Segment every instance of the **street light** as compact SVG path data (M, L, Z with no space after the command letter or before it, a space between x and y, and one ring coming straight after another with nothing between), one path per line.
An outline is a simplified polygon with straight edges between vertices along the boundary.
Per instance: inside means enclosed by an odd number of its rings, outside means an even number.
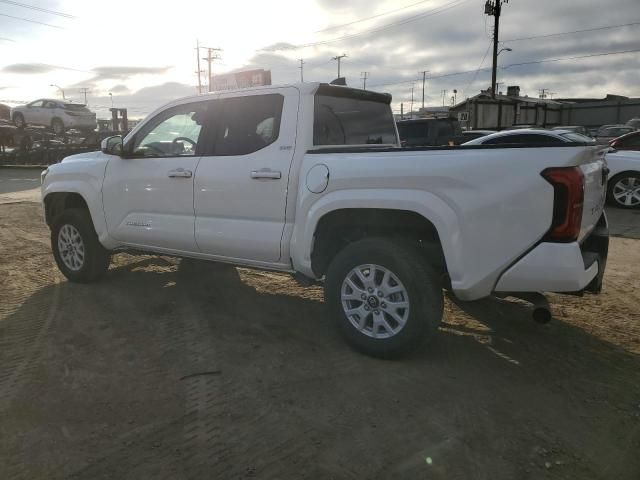
M61 87L55 84L50 84L51 87L55 87L59 89L62 95L63 100L66 100L65 96L64 91Z
M110 91L108 94L110 96L111 102L111 108L113 108L113 95Z

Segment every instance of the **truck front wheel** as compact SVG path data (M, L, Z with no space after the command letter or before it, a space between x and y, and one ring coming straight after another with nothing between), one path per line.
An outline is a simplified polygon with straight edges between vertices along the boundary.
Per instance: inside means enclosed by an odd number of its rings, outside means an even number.
M97 280L107 271L110 261L110 253L100 244L89 214L86 210L74 208L65 210L54 219L51 229L51 242L53 254L58 267L67 279L73 282L86 283Z
M381 238L373 238L353 242L338 253L331 263L326 274L325 291L325 300L337 322L339 330L351 346L367 355L389 358L408 352L433 337L441 321L443 313L443 296L441 282L436 270L429 265L423 254L413 244Z

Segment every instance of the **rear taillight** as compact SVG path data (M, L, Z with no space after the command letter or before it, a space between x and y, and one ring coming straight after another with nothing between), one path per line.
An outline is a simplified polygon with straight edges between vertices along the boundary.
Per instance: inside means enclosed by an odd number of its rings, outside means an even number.
M544 239L557 242L571 242L576 241L580 232L584 200L584 175L579 167L563 167L561 168L550 168L543 171L542 175L554 188L554 199L553 218L551 228Z

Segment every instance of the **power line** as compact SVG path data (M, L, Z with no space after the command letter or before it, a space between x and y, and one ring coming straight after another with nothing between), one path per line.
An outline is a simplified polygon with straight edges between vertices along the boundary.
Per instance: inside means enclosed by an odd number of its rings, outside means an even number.
M597 53L578 56L552 59L548 59L539 61L533 61L510 64L500 68L506 69L511 67L515 67L529 65L545 63L557 62L571 60L587 58L599 57L606 56L623 54L634 53L640 52L640 49L634 49L630 50L611 52Z
M505 43L508 42L514 42L534 39L545 38L574 34L579 33L591 32L624 27L631 26L635 26L640 25L640 22L633 22L631 23L599 27L565 32L560 32L556 33L533 36L510 39L501 41Z
M640 49L634 49L630 50L589 54L577 56L557 58L515 63L502 66L499 68L505 69L522 66L557 62L596 57L626 54L631 53L636 53L640 52ZM490 71L490 68L480 68L482 69L462 71L430 76L431 80L472 73L480 71ZM373 88L411 83L421 80L416 78L396 82L392 82L381 84L371 85L370 88Z
M21 3L10 0L0 0L0 2L20 7L38 11L71 19L76 18L75 16L68 14L52 10L50 10L40 7Z
M10 15L6 14L0 13L0 16L2 16L22 21L38 24L51 27L53 28L64 29L64 27L59 26L33 20L25 18Z
M350 22L338 25L330 26L326 28L318 30L313 33L319 33L323 32L337 29L352 25L370 20L402 11L403 10L408 9L421 4L433 1L434 0L424 0L402 7L364 18Z
M480 63L474 75L468 84L464 87L464 92L468 91L469 87L476 81L478 74L481 70L483 65L490 50L492 45L492 42L490 42Z
M402 20L356 33L321 41L297 45L286 48L289 49L298 49L328 44L381 31L392 28L439 14L456 7L471 0L453 0L453 1L418 15L406 18Z

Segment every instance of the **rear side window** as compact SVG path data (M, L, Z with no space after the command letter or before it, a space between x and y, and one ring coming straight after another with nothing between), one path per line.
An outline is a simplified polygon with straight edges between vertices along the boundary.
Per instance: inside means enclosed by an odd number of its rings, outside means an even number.
M377 144L397 144L394 120L389 105L385 103L348 97L344 96L339 97L317 94L315 98L314 115L314 145L354 145Z
M262 149L276 141L279 134L284 98L281 94L267 94L230 98L223 100L223 114L216 117L217 131L215 149L215 156L232 156L249 154Z
M566 143L561 140L552 136L544 135L522 134L517 135L515 134L494 138L486 141L482 144L488 145L511 144L524 144L547 145L560 145Z

